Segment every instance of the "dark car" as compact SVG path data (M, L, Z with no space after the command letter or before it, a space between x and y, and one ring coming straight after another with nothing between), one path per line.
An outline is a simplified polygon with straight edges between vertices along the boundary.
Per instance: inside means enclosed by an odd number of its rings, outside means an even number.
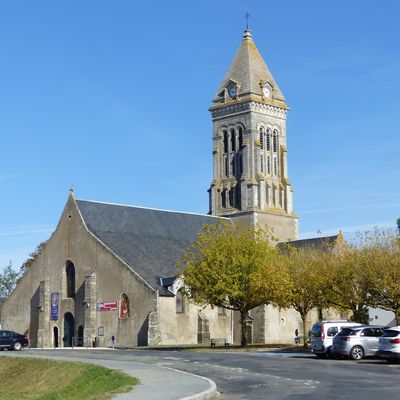
M28 346L29 342L27 336L19 334L15 332L6 330L0 330L0 351L4 350L5 349L19 351L24 347Z

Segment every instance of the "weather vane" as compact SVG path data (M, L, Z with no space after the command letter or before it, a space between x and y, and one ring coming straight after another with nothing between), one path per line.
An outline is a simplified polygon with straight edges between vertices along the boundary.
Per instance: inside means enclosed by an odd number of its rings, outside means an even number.
M248 11L247 10L245 15L246 23L246 30L250 29L249 28L249 19L250 15Z

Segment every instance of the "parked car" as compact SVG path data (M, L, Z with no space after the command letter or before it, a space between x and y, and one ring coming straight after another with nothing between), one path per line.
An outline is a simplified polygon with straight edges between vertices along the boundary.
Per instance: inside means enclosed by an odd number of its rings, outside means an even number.
M27 336L19 334L15 332L6 330L0 330L0 351L4 350L5 349L19 351L24 347L28 346L29 345L29 341Z
M379 325L363 325L365 326L347 327L343 328L333 339L332 352L339 355L348 357L354 360L359 360L367 356L376 356L378 351L379 343L379 339L387 328Z
M378 356L385 359L389 361L398 361L400 358L400 326L395 326L397 327L392 327L385 330L383 334L379 340L379 345Z
M312 326L311 335L311 351L318 357L323 357L331 353L333 337L345 327L356 326L360 326L361 324L348 321L349 320L324 320L316 323Z

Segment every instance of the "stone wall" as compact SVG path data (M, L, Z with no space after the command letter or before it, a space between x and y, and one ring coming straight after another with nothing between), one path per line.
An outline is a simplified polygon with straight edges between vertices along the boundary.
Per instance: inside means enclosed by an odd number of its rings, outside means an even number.
M190 303L186 300L183 313L176 313L175 297L160 297L159 302L158 313L159 331L161 335L161 345L193 344L202 343L206 343L209 338L227 338L231 343L231 311L225 309L223 315L218 313L218 309L209 307L203 308Z
M1 320L4 329L9 329L29 335L32 346L54 346L54 327L59 331L59 346L63 346L64 328L64 314L69 312L73 315L75 324L74 337L78 335L79 326L84 327L84 335L88 337L87 344L92 345L94 338L98 337L100 346L111 346L111 337L115 335L118 345L124 346L142 344L147 344L147 330L148 314L156 309L156 292L151 288L126 265L91 234L86 229L72 195L70 197L56 229L47 243L42 255L38 257L22 279L13 293L4 305ZM96 311L96 303L107 301L119 301L122 293L126 293L129 298L129 318L119 319L118 310L102 312ZM75 270L75 297L67 298L67 287L66 264L68 260L73 263ZM50 293L60 293L58 320L50 321ZM103 327L104 336L99 336L99 327Z

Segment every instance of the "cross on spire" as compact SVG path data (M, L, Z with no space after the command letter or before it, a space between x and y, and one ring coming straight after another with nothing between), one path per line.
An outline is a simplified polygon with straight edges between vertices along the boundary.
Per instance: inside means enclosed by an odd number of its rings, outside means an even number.
M245 15L246 23L246 30L250 29L249 28L249 19L250 15L248 11L247 10Z

